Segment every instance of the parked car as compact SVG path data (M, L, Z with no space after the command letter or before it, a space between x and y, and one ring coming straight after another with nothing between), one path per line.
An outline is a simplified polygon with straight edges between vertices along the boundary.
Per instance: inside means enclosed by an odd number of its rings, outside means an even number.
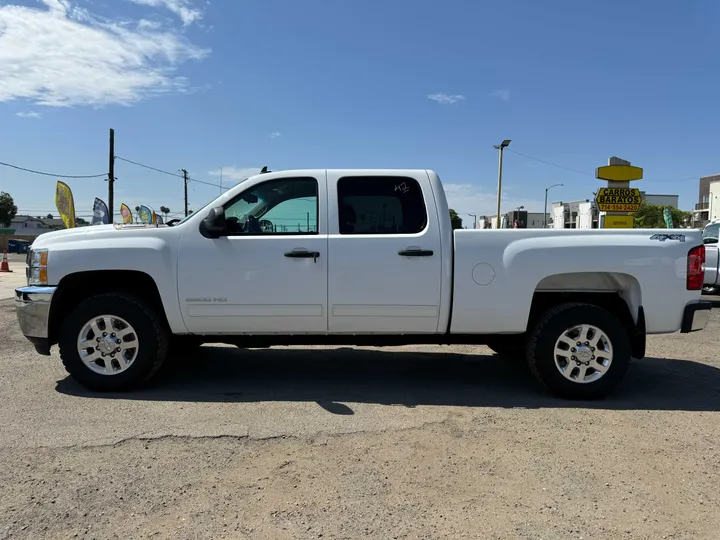
M720 252L718 243L720 236L720 220L716 220L705 227L702 235L706 250L705 279L704 281L703 294L715 295L720 293L720 277L719 266Z
M118 391L135 388L150 380L162 364L206 342L222 342L250 348L280 345L331 345L486 344L501 355L525 357L537 379L555 394L569 398L596 398L608 394L621 380L632 357L643 358L647 334L700 331L708 322L711 304L701 300L705 251L700 231L658 229L552 230L546 229L452 230L446 197L438 175L427 170L300 170L261 174L248 179L173 226L141 225L111 225L71 229L42 235L33 244L29 258L29 285L16 291L17 314L22 331L42 355L58 344L65 369L90 390Z

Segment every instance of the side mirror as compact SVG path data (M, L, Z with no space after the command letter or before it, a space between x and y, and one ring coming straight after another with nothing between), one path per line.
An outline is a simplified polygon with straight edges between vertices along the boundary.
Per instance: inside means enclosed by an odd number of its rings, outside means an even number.
M202 228L205 236L212 238L219 238L222 234L226 232L226 221L223 207L214 207L209 212L207 216L202 223Z

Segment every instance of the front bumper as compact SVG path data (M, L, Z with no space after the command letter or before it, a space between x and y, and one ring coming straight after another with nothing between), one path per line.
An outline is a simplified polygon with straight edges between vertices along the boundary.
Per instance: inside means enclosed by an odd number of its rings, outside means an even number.
M712 302L706 301L699 301L689 304L687 304L684 310L681 328L681 333L688 333L703 330L709 322L712 306Z
M15 290L15 300L16 312L20 328L25 337L34 345L38 353L45 355L50 355L49 318L52 298L58 287L49 287L27 286Z

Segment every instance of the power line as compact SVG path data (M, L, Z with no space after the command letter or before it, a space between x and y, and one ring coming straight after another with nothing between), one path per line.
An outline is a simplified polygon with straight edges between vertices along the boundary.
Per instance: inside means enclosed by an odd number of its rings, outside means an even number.
M151 170L174 177L183 178L183 176L179 174L170 172L134 161L118 156L115 156L115 160L116 159L129 163L133 164L137 166Z
M536 161L558 168L585 175L593 176L590 172L584 171L567 167L527 155L517 151L510 148L506 148L506 150L529 159Z
M171 176L179 178L184 179L184 175L175 173L144 164L118 156L115 156L115 158L135 165L141 167ZM225 187L220 184L213 183L188 177L188 181L206 185L214 187L218 187L225 190L231 189L229 187Z
M507 147L506 150L529 159L565 170L595 177L593 174L586 171L584 171L567 167L525 154L517 151ZM699 179L699 176L688 177L669 179L645 179L651 182L675 182L695 180Z
M7 163L1 162L0 161L0 165L8 167L22 171L40 175L54 177L58 178L81 179L97 178L102 177L106 177L107 173L100 174L94 175L64 175L44 172L30 169Z

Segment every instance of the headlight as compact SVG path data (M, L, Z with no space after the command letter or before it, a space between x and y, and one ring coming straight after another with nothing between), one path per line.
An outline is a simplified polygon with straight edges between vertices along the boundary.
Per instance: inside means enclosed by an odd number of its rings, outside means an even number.
M29 259L28 285L43 286L48 284L47 277L47 273L48 251L45 249L40 249L31 251Z

